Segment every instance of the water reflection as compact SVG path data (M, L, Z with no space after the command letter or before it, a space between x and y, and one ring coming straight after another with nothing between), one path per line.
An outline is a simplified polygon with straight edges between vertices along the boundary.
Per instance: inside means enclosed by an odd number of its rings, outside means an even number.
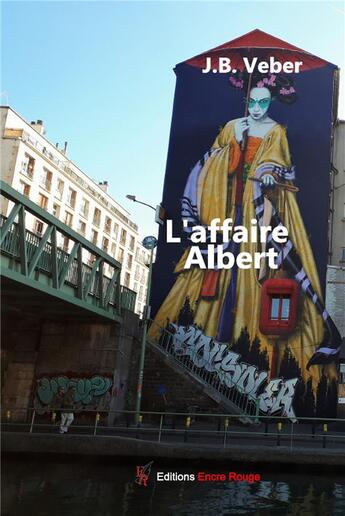
M276 474L262 474L263 481L254 484L236 483L158 482L154 480L158 465L154 463L147 489L135 483L135 465L104 464L85 462L73 463L11 460L5 466L3 472L3 516L132 516L136 515L145 516L204 516L252 515L261 516L276 515L301 516L345 516L345 481L341 478ZM159 468L160 471L178 471L182 473L196 472L198 468ZM224 468L218 468L216 472L225 471Z

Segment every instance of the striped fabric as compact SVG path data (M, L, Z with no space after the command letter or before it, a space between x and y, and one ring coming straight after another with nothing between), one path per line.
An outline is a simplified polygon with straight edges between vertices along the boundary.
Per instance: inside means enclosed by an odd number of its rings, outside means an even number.
M266 162L258 167L256 174L257 177L261 177L264 174L270 173L271 174L276 174L280 180L287 181L291 181L295 180L295 167L293 166L290 168L283 167L272 162Z
M208 159L214 156L222 150L220 147L206 152L202 159L197 162L190 172L181 201L181 212L184 225L184 232L186 237L190 242L190 237L194 227L202 225L200 219L200 215L197 204L198 182L201 172ZM223 243L221 235L218 236L218 242L211 242L211 238L209 230L204 225L206 232L206 242L197 244L201 252L207 260L209 252L208 245L212 244L216 244L213 249L214 257L215 261L218 253L217 245L222 245L223 250L229 247L229 243ZM192 245L196 245L193 242Z
M267 247L273 248L279 254L275 263L279 266L283 265L285 270L289 272L300 285L302 290L305 294L314 304L318 312L323 318L327 336L316 351L307 364L307 369L314 364L318 364L327 363L333 360L336 354L339 353L341 344L341 337L333 321L324 306L324 305L314 290L308 277L304 269L300 258L290 238L284 245L275 242L272 236L273 229L278 226L283 226L274 206L272 204L272 213L271 222L272 230L267 237ZM256 216L259 225L263 225L264 205L264 187L262 183L258 182L254 182L253 191L253 199ZM285 169L271 163L266 163L257 168L256 175L259 179L265 173L270 173L274 172L279 175L282 179L290 180L294 175L294 170Z

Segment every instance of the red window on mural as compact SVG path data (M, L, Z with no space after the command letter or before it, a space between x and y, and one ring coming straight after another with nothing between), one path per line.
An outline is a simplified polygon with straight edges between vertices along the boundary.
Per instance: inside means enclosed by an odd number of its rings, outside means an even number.
M297 319L298 299L299 287L296 281L288 279L269 279L262 286L261 308L260 317L260 330L263 334L274 335L286 335L292 333L296 327Z
M279 296L279 297L275 295L271 297L271 312L270 316L271 320L274 320L283 322L287 322L289 319L291 299L290 296Z

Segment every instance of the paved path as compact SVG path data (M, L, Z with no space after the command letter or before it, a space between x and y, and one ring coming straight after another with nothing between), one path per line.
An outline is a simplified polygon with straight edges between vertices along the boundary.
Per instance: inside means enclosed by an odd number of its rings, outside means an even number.
M48 433L2 432L2 449L4 454L39 454L43 460L49 456L63 455L92 457L104 460L105 458L117 461L121 458L131 459L137 463L145 463L150 460L170 461L177 462L195 461L210 465L214 463L236 463L245 466L275 467L280 469L291 468L296 469L296 465L301 469L308 468L314 471L329 471L334 473L336 469L344 472L345 464L344 448L335 448L305 447L291 448L285 445L277 446L273 445L253 444L238 445L230 441L225 448L221 445L191 442L184 443L151 441L125 437L101 435L94 437L89 435Z

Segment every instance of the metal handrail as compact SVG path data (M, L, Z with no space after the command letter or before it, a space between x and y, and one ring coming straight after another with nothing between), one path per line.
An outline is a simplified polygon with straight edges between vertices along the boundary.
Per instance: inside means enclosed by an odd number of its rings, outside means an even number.
M149 340L150 345L160 349L166 353L173 361L187 371L193 377L197 380L208 386L208 388L217 393L217 396L224 402L232 403L240 412L245 417L251 416L258 417L259 411L258 402L251 399L247 394L239 392L235 386L230 388L226 386L221 382L219 377L209 368L205 364L202 368L195 365L193 358L188 355L182 355L177 352L175 344L178 337L167 329L160 326L152 320L149 322L158 326L160 332L160 336L158 340L153 342ZM195 358L198 353L194 353Z
M157 411L141 410L140 415L151 415L180 416L203 417L228 418L240 420L242 416L239 414L233 414L226 412L209 412L187 411ZM104 408L98 408L94 409L90 408L79 408L73 407L72 411L91 413L123 414L136 414L135 410L124 409L120 410ZM9 405L3 405L0 412L4 413L8 410L25 411L39 410L52 411L67 411L64 408L51 406L49 405L40 407L34 406L16 407ZM345 418L309 417L296 417L292 424L295 424L301 422L308 422L313 423L318 422L322 423L327 422L331 422L345 424ZM291 418L287 416L281 416L267 415L260 414L259 420L275 420L291 422ZM254 419L258 416L255 415L249 415L246 417Z
M345 432L328 432L328 424L332 423L345 424L345 419L323 418L299 418L293 422L288 417L276 416L260 416L259 422L264 424L264 430L253 426L239 429L235 429L236 420L240 421L241 417L233 414L223 414L188 412L174 412L142 411L138 420L133 426L128 418L132 416L135 421L136 411L130 410L123 410L60 408L48 407L13 408L3 407L6 421L2 425L7 432L15 431L19 427L27 426L30 434L36 430L42 435L41 429L54 428L60 423L57 417L59 412L73 412L77 417L83 414L94 414L94 422L90 424L73 424L73 434L81 428L85 436L85 430L89 429L87 436L96 437L100 435L107 436L123 435L123 432L135 432L134 437L138 439L145 434L150 435L150 441L152 433L157 436L157 441L160 442L165 434L173 444L171 437L179 440L182 434L184 443L191 437L207 437L209 446L211 437L220 437L224 448L235 439L260 438L261 444L281 446L283 442L292 450L294 446L310 444L312 438L314 444L313 451L319 441L324 449L332 443L345 442ZM123 426L107 425L102 424L101 416L108 416L112 414L123 416L125 420ZM28 421L19 423L11 422L11 410L24 412ZM197 422L204 418L212 419L211 424L217 423L217 429L211 428L197 428ZM296 432L297 422L312 423L310 433ZM37 422L37 417L51 413L51 423L43 422ZM180 427L176 427L176 417L180 417ZM143 417L148 417L150 422L143 424ZM317 425L322 425L322 429L317 431ZM152 424L152 419L156 420L158 424ZM171 418L172 422L166 420ZM198 442L198 447L202 443ZM250 418L255 416L246 416Z

